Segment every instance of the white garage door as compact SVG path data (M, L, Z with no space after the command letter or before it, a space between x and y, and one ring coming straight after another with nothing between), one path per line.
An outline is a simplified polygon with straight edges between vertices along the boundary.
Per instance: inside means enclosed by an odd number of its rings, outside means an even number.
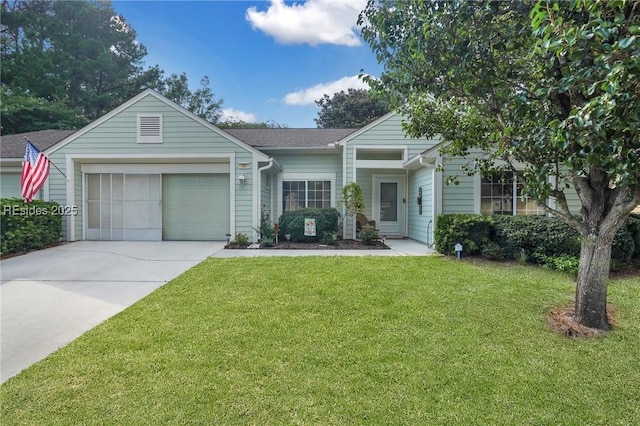
M162 236L161 205L161 174L92 173L87 175L87 239L100 240L160 240Z
M226 240L226 234L230 232L230 179L228 174L163 174L162 209L162 236L164 240Z

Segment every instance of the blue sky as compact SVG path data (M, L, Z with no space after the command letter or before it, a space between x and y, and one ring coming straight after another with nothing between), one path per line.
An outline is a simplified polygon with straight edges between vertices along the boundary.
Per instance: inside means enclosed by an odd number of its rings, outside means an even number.
M112 6L135 29L137 40L147 47L148 53L145 62L147 66L159 65L166 75L186 73L192 89L198 88L201 77L207 75L216 97L224 100L222 108L225 115L248 121L263 121L272 120L288 127L314 127L318 109L313 101L326 93L330 94L350 88L366 87L356 78L360 71L378 77L382 69L369 47L360 37L356 22L359 11L364 8L367 0L307 0L293 3L280 0L262 1L116 1Z

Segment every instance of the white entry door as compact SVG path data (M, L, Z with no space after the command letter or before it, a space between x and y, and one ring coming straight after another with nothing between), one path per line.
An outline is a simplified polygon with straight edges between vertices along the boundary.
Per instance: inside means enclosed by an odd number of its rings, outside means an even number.
M401 237L404 233L404 218L405 214L404 207L404 176L375 176L374 179L373 215L378 229L381 236L390 236Z

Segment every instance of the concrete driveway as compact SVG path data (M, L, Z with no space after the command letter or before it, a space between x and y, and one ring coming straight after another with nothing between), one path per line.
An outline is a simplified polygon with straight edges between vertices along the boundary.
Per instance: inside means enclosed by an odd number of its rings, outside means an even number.
M223 249L224 242L132 242L82 241L66 244L53 248L38 251L0 261L1 332L0 381L4 382L21 371L137 301L165 283L210 256Z

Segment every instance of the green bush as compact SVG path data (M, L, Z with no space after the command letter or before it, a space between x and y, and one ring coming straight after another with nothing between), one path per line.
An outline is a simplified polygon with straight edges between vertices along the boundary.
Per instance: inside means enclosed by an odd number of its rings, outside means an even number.
M235 237L235 243L239 245L240 246L248 246L249 244L249 237L245 234L241 232L238 232Z
M565 254L579 256L580 250L580 239L577 231L560 219L541 216L494 216L493 221L493 230L492 237L504 250L507 258L518 258L523 250L533 262L540 263L542 256L553 256Z
M578 274L579 262L579 257L563 254L565 255L547 256L542 255L540 258L541 265L545 268L552 269L576 275Z
M370 227L368 228L362 229L359 233L359 237L362 241L364 244L369 245L378 240L379 238L379 233L374 228Z
M631 258L635 259L640 258L640 215L633 214L626 220L626 228L634 242L635 248Z
M270 223L269 218L267 211L263 208L261 215L261 223L259 227L255 228L256 231L259 235L259 241L262 247L272 247L275 243L276 237L276 231L274 225Z
M613 241L611 257L612 263L612 267L616 269L630 263L636 249L636 245L632 234L629 229L630 227L628 221L618 230Z
M504 251L500 245L493 241L487 241L482 247L481 253L484 258L491 260L504 260Z
M16 253L44 248L60 241L62 229L62 214L74 212L65 212L58 203L37 200L27 203L18 198L0 199L0 210L1 214L0 227L1 254Z
M441 215L437 217L435 229L435 242L436 250L443 254L451 255L455 254L455 244L460 243L463 247L463 253L466 255L480 254L482 248L490 239L490 234L492 227L492 217L488 216L468 214L453 214L449 215Z
M580 236L578 232L559 218L551 218L539 216L490 216L453 214L439 216L436 222L435 235L436 249L443 254L454 255L454 245L459 241L463 246L463 252L466 256L479 254L490 259L513 258L520 261L524 259L553 268L570 272L572 267L564 267L568 259L578 259L580 254ZM640 257L640 217L632 215L618 231L613 242L612 251L612 265L615 269L629 264L633 258ZM559 262L560 268L554 265Z
M286 234L290 234L292 242L318 242L323 235L328 232L333 233L338 231L338 224L339 214L337 210L333 208L317 209L319 208L305 208L283 213L279 220L279 234L282 240ZM316 222L316 237L304 236L304 222L305 218L313 218Z

